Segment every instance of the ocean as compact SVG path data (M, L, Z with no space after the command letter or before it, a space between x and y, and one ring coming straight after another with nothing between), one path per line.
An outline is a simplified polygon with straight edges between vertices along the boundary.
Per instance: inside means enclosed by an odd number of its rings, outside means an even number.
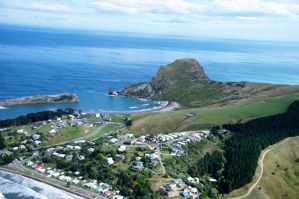
M66 92L78 94L81 103L20 105L6 108L0 106L0 119L12 118L32 112L68 107L87 112L129 112L156 109L166 104L162 103L127 97L112 97L107 95L109 89L119 90L124 89L127 84L131 84L148 81L154 76L161 66L182 58L196 58L204 67L207 74L211 79L219 81L248 81L289 84L299 84L299 43L250 41L219 39L189 38L152 35L142 35L138 34L79 30L70 30L16 26L0 25L0 101L38 94L54 94Z
M119 90L125 88L126 84L131 84L148 81L154 76L161 66L182 58L196 58L203 66L207 75L212 79L218 81L248 81L287 84L299 84L299 43L282 42L252 41L218 39L172 37L153 35L146 35L98 31L74 30L69 30L0 25L0 101L38 94L53 94L65 92L76 93L80 99L80 103L45 104L23 105L8 107L0 107L0 119L11 118L33 112L69 107L87 112L130 112L155 109L161 107L165 103L126 97L112 97L107 95L109 89ZM21 176L7 173L0 171L0 198L58 198L74 198L76 197L46 185Z

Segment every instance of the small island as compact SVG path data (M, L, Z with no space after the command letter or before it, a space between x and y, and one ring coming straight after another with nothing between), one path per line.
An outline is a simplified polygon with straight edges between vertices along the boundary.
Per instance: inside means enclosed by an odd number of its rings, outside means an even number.
M10 99L3 102L0 102L0 106L6 107L7 106L21 105L30 104L50 103L52 103L72 102L76 103L80 101L79 100L78 96L76 94L62 93L61 94L49 95L38 95L30 96L14 99Z

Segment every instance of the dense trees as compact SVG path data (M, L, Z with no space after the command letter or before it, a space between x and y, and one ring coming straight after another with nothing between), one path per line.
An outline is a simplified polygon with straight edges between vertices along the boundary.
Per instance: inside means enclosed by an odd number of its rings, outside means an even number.
M136 173L129 172L125 170L119 170L118 174L117 175L118 179L116 185L122 195L129 196L131 197L129 198L138 198L143 199L147 198L149 199L154 198L158 198L157 194L151 190L151 186L150 179L152 175L150 171L146 170Z
M262 150L269 146L278 142L285 138L299 135L299 101L296 101L290 105L289 109L286 113L255 119L245 123L230 125L225 125L223 127L236 133L230 139L225 142L225 154L226 162L224 174L224 178L221 182L219 187L221 192L227 193L248 183L251 181L256 169L259 156Z
M63 109L58 109L54 111L45 111L34 113L27 114L26 116L20 116L14 119L10 119L0 120L0 128L3 128L13 126L25 125L29 123L40 121L43 121L55 118L56 117L60 117L65 114L72 114L74 113L74 109L73 109L67 108L69 109L61 110Z
M0 132L0 149L4 149L6 147L4 138L3 137Z
M223 169L224 165L224 161L223 154L219 151L215 151L215 152L211 154L207 153L203 158L197 161L197 165L196 163L195 165L190 167L188 171L189 174L194 177L197 176L199 177L205 175L205 174L209 174L210 176L217 177L219 174L216 173L222 169Z
M13 162L14 158L12 155L1 154L0 157L0 165L5 165L10 163Z

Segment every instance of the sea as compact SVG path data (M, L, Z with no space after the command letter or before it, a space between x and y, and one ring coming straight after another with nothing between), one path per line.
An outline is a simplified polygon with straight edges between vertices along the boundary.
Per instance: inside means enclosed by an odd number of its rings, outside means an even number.
M126 85L149 81L157 72L162 65L168 64L177 59L188 58L195 58L202 64L207 74L211 79L219 81L248 81L287 84L299 84L299 43L262 41L253 41L166 36L100 31L43 28L5 25L1 24L0 29L0 101L39 94L76 93L79 97L80 103L41 104L0 107L0 119L12 118L34 112L48 110L54 110L58 108L72 108L86 112L96 113L103 112L132 112L156 109L164 106L165 102L153 101L128 97L116 97L106 95L110 89L119 90L124 89Z
M299 85L299 43L293 42L260 41L202 38L144 34L138 34L122 32L113 32L89 30L58 29L0 24L0 101L39 94L76 93L79 97L81 103L37 104L0 107L0 119L12 118L34 112L48 110L54 110L58 108L72 108L92 113L128 113L155 109L165 106L165 102L118 96L111 96L107 94L110 89L119 90L124 89L126 85L150 81L162 65L169 64L177 59L188 58L196 58L204 68L207 75L212 79L218 81L247 81L283 84ZM0 198L16 199L23 198L75 198L75 197L49 186L18 175L7 173L0 171Z

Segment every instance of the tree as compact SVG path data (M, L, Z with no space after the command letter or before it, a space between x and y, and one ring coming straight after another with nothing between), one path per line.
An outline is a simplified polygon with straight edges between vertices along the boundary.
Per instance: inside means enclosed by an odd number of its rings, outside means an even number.
M4 149L6 147L5 142L5 141L2 135L0 133L0 149Z

